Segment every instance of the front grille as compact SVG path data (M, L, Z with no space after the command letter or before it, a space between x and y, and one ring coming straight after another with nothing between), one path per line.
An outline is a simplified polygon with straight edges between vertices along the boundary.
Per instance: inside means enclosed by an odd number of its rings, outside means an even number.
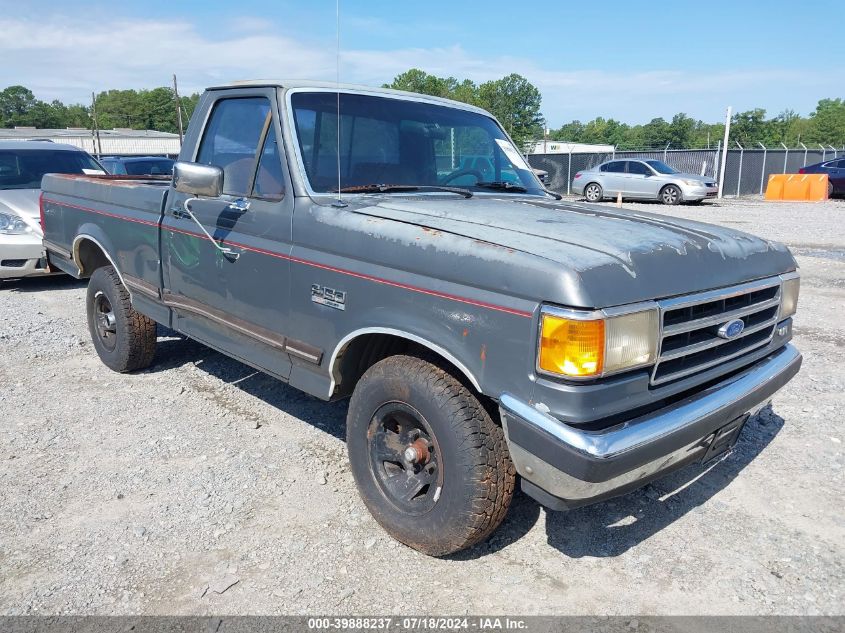
M764 346L771 341L777 324L781 287L779 277L732 287L669 299L658 302L661 316L661 335L658 358L651 377L651 385L659 385L700 372ZM718 333L720 327L735 319L741 319L745 328L735 338L722 338Z
M9 259L0 261L0 266L5 267L16 268L20 268L25 266L28 260L25 259Z

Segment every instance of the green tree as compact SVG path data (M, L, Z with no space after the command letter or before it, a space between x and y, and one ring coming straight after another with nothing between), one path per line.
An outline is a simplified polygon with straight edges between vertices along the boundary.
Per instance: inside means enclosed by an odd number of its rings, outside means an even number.
M673 118L669 126L669 137L668 141L674 147L692 147L694 134L697 122L693 119L684 113L677 113Z
M824 99L820 100L814 112L810 114L806 138L808 142L832 144L837 146L845 145L845 100L837 98L835 99Z
M544 121L541 112L541 95L538 89L522 76L517 74L512 74L498 80L485 82L479 86L478 93L479 104L493 114L501 123L519 146L532 137L539 137L542 133Z
M452 90L457 86L457 80L450 78L445 79L429 74L422 70L415 68L409 70L396 76L390 84L384 84L383 87L447 98L451 96Z
M768 123L765 118L766 111L760 108L734 114L731 122L730 139L731 145L738 141L743 147L749 147L756 146L757 142L763 142L767 139L768 133Z
M31 90L23 86L18 85L14 85L6 88L0 92L0 123L4 127L11 127L17 125L30 125L30 113L38 102Z

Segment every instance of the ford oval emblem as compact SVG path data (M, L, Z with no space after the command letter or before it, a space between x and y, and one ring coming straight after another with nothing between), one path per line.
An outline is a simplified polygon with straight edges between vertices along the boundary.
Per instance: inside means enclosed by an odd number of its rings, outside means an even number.
M743 321L740 319L734 319L722 325L718 331L718 336L725 339L733 339L740 335L743 331L745 326Z

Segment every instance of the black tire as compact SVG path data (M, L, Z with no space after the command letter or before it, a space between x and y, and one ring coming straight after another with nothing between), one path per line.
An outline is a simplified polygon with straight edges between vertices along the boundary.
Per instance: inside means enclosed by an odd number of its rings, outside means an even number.
M669 184L665 186L660 192L660 200L663 204L673 206L679 204L683 198L681 190L677 186Z
M91 275L88 286L86 303L89 332L98 355L104 364L116 372L128 372L148 367L153 361L156 345L156 323L147 317L139 313L132 307L129 294L112 265L99 268Z
M476 396L450 372L434 363L415 356L396 355L376 363L360 379L351 398L347 420L347 445L352 473L362 499L376 521L395 539L423 553L433 556L444 556L469 547L486 539L504 519L514 492L515 470L509 455L502 428L494 422ZM404 452L422 442L424 455L417 463L409 462Z
M829 181L828 186L828 198L833 198L834 196L834 187L833 183Z
M585 199L589 202L601 202L604 197L604 193L602 187L598 183L592 182L585 186L584 191L584 195Z

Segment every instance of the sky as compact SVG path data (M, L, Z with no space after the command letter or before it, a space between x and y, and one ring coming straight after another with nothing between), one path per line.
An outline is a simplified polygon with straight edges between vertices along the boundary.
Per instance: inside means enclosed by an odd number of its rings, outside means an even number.
M540 89L543 99L542 110L551 128L574 119L586 121L599 116L636 124L682 112L709 122L721 121L729 104L736 112L762 106L771 117L788 108L807 115L821 98L845 96L845 60L840 43L845 14L844 0L732 2L722 0L634 2L607 0L597 3L564 0L533 3L493 0L340 0L340 74L342 82L381 85L409 68L480 82L519 72ZM91 92L115 88L150 88L167 84L176 72L182 93L201 91L204 87L237 79L280 77L334 80L336 75L336 0L274 1L147 0L135 3L0 0L0 88L18 83L31 88L39 99L89 103Z

